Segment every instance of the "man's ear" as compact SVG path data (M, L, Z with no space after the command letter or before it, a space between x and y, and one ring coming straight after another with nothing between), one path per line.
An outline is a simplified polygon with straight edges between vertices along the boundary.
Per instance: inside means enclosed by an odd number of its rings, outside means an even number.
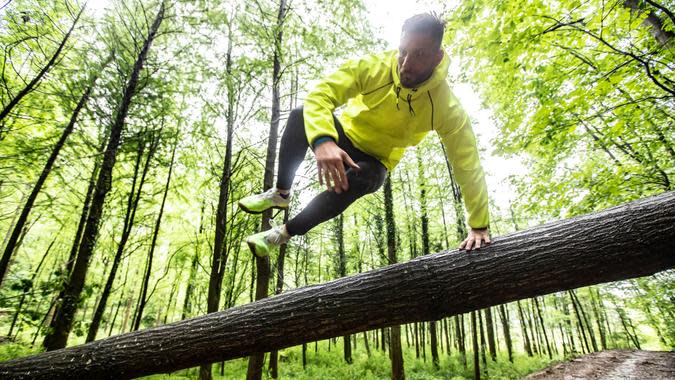
M436 54L434 62L434 66L437 66L442 61L444 54L444 52L442 48L439 48Z

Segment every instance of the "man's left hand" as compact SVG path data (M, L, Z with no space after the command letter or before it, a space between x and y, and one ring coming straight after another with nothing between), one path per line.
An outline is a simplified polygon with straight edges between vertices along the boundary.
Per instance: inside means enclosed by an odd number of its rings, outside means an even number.
M474 248L478 250L483 246L487 245L491 243L488 228L480 229L475 229L471 228L466 239L460 244L459 249L461 250L465 249L470 252ZM486 244L482 244L483 241Z

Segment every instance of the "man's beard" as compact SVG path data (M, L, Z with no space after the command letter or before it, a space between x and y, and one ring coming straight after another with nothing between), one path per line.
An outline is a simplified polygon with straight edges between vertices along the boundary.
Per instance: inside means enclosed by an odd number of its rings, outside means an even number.
M433 68L432 70L417 76L412 75L404 73L399 73L400 80L403 87L410 88L414 88L421 84L430 78L433 72Z

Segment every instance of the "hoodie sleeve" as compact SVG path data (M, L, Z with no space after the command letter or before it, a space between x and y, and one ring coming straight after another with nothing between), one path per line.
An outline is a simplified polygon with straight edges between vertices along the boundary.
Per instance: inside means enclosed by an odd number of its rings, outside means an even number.
M468 225L473 228L486 228L489 224L488 200L487 187L483 170L480 163L476 141L468 116L455 97L451 96L451 103L443 122L439 127L438 133L446 150L446 154L451 164L454 175L460 187L468 213Z
M366 58L359 60L351 60L346 62L335 72L327 76L310 92L305 100L303 114L305 122L305 130L309 145L313 146L315 140L323 136L331 137L337 142L338 136L333 119L333 111L361 92L367 72L368 63Z

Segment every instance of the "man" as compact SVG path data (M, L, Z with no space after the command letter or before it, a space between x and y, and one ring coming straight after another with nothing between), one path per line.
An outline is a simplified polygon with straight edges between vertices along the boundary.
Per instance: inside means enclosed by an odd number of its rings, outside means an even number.
M296 171L308 148L312 147L318 166L319 183L327 189L314 198L306 208L284 225L249 236L246 241L255 255L267 256L272 248L288 241L292 236L304 234L315 226L340 214L357 199L380 188L389 170L393 169L402 157L406 147L417 145L430 130L435 130L441 138L463 194L469 217L470 232L459 248L470 250L489 243L487 190L473 132L467 115L450 89L446 79L449 62L441 47L445 24L434 14L418 14L403 22L399 52L391 51L346 62L334 73L328 76L307 96L304 106L291 111L281 142L279 157L279 170L276 188L241 199L238 206L249 213L261 213L268 208L288 208L291 187ZM346 108L338 118L333 115L333 110L346 103Z

